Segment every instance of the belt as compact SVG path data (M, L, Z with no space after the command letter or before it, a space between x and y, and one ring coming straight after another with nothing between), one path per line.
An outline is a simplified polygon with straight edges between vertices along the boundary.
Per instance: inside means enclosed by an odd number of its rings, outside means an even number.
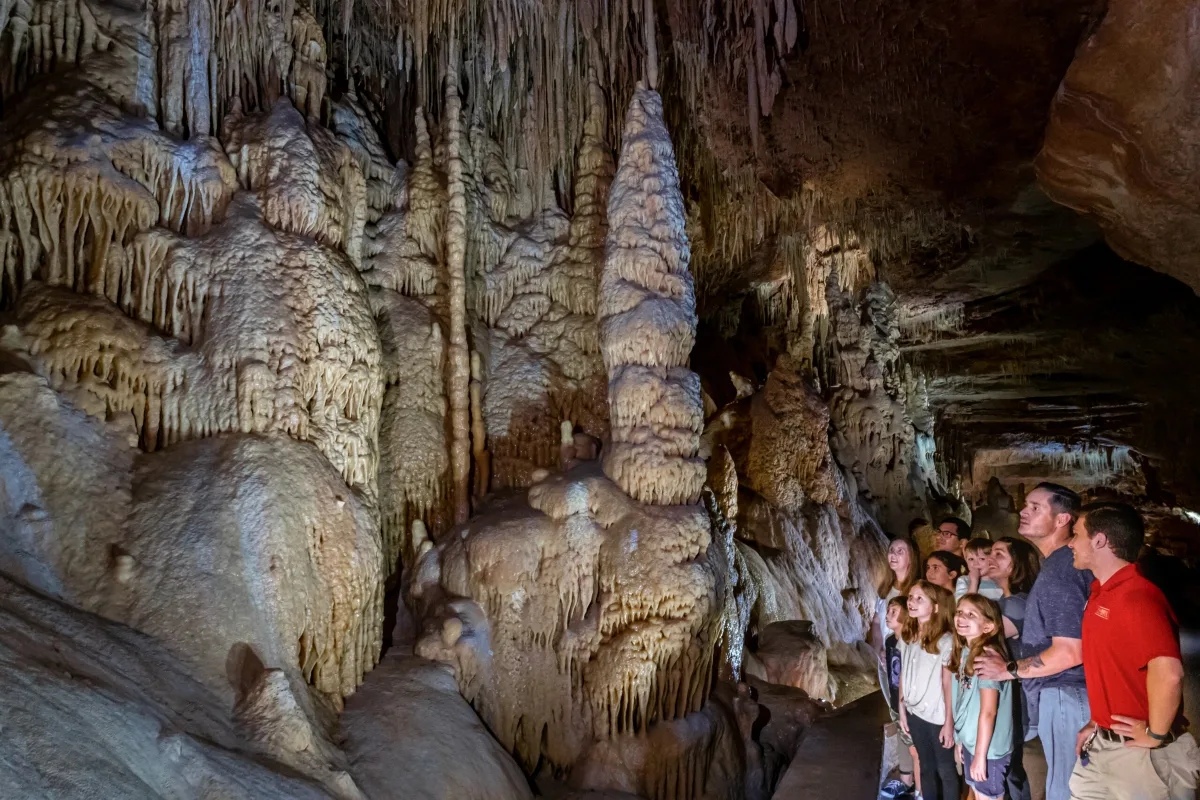
M1096 733L1100 738L1110 742L1121 743L1129 741L1132 737L1122 735L1108 728L1097 726ZM1159 746L1165 746L1177 740L1181 735L1187 731L1187 726L1173 726Z

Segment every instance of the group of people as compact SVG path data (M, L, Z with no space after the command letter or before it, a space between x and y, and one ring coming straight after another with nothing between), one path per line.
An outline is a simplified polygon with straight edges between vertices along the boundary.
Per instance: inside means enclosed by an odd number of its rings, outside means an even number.
M888 573L880 588L878 644L882 684L901 737L900 782L926 800L960 800L962 778L978 800L1029 800L1033 792L1021 758L1025 742L1037 737L1046 755L1046 800L1195 800L1200 768L1200 752L1182 713L1183 670L1177 622L1162 592L1138 572L1136 562L1145 538L1144 522L1135 508L1116 502L1082 506L1075 491L1045 482L1029 493L1020 515L1019 537L974 537L966 521L951 517L941 522L935 535L936 550L923 559L912 537L893 540L887 553Z

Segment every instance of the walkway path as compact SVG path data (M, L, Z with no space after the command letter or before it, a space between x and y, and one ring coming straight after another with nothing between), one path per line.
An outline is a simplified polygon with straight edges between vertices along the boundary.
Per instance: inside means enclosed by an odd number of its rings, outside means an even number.
M798 752L780 782L773 797L777 800L812 800L817 797L833 800L871 800L876 797L879 783L883 741L883 727L888 721L888 712L881 693L875 692L821 719L806 734Z

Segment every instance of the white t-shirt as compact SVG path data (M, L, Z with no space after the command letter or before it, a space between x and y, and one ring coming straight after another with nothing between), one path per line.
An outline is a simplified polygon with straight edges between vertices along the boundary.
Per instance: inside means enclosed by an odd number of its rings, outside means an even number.
M989 599L996 601L1003 597L1003 590L993 580L986 578L981 578L979 586L978 593ZM968 575L964 575L957 578L954 594L957 601L968 593L970 579Z
M941 725L946 721L946 709L942 681L942 669L949 665L953 646L951 635L947 632L937 642L937 653L930 653L921 646L919 639L911 643L900 642L901 656L901 678L903 693L902 698L908 714L916 716L929 723Z
M891 599L899 596L899 590L893 586L883 598L878 598L876 602L876 617L875 622L883 636L881 637L880 642L887 636L886 621L887 607Z

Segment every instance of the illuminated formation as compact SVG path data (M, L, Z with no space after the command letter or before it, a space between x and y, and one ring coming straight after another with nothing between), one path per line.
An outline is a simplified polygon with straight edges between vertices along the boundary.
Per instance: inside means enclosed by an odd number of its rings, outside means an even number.
M453 665L462 689L505 746L516 751L528 767L543 757L563 769L605 756L606 748L638 746L638 735L668 722L702 712L713 682L714 653L723 610L724 564L714 560L709 514L695 501L704 478L702 461L695 457L701 421L698 378L684 367L694 334L686 239L669 214L682 205L658 95L639 87L632 102L609 204L609 237L600 285L601 347L611 358L610 412L628 491L587 464L532 487L526 506L501 507L453 533L418 569L414 607L429 609L418 653ZM705 782L721 726L704 716L678 745L675 756L655 758L632 776L638 790L660 798L686 797ZM632 362L631 344L644 324L641 335L658 335L672 363L661 368ZM683 428L681 450L637 439L638 422L649 425L652 417ZM622 315L621 293L641 292L645 307ZM581 765L580 782L602 788L616 777L592 775ZM654 294L622 278L622 272L663 290ZM667 505L639 503L638 489ZM658 240L636 249L653 232ZM674 467L670 455L687 455ZM643 266L629 266L640 255Z
M1124 495L1144 509L1159 553L1195 554L1200 442L1189 363L1200 354L1200 302L1167 275L1195 284L1195 208L1194 58L1179 44L1182 0L1110 0L1105 20L1089 0L1031 17L1013 3L805 3L782 0L0 0L0 682L0 796L81 800L96 797L520 800L537 796L748 800L854 792L845 787L798 790L806 726L876 686L876 609L889 539L948 514L972 518L977 531L1014 533L1025 492L1043 478ZM1111 254L1102 242L1163 272L1151 273ZM1099 231L1050 198L1096 218Z

